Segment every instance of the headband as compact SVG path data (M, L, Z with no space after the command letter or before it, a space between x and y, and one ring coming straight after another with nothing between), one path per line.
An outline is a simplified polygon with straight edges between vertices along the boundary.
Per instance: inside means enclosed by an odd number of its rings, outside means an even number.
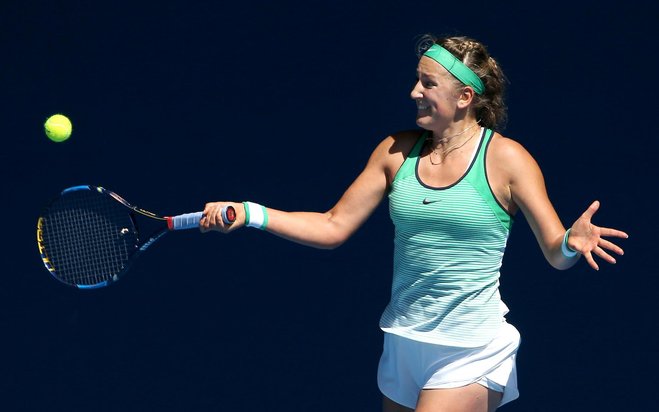
M482 94L485 88L480 78L468 67L447 50L438 44L433 44L424 54L424 56L431 58L441 65L455 77L464 84L473 88L478 95Z

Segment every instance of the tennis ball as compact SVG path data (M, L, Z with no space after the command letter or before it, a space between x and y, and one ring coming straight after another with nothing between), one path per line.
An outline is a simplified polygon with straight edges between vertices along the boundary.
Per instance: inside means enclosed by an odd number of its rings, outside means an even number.
M61 142L66 140L70 137L72 130L72 125L70 121L66 116L59 114L55 114L47 119L44 125L46 136L51 140L55 142Z

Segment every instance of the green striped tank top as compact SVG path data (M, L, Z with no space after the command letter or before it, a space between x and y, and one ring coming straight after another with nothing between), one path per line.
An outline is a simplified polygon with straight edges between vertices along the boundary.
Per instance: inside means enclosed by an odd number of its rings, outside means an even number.
M513 219L496 200L487 180L485 165L485 153L493 135L493 130L482 129L480 142L467 171L458 181L447 187L435 188L424 184L418 176L418 165L427 132L420 137L394 178L389 195L390 216L395 226L393 279L391 299L381 318L380 326L384 331L423 342L462 347L475 347L487 344L497 333L507 309L499 294L499 271Z

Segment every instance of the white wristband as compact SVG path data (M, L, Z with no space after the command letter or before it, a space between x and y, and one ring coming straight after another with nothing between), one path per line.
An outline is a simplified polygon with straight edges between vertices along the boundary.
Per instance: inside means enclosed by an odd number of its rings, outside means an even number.
M259 204L251 202L243 202L245 210L245 225L249 227L260 228L258 229L265 230L268 222L268 216L267 211L265 207Z
M569 235L571 228L570 228L565 233L563 241L561 245L561 249L562 253L566 258L570 258L575 257L578 253L579 252L575 251L569 247L567 243Z

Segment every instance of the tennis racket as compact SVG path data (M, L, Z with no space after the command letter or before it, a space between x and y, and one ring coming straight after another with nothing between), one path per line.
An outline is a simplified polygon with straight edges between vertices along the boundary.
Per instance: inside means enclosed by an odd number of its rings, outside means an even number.
M203 212L190 213L174 216L160 216L132 205L117 194L105 188L88 185L67 188L45 207L37 222L37 242L42 261L48 271L58 280L66 284L82 289L89 289L105 287L119 280L128 270L137 257L168 232L172 231L198 228ZM146 236L140 232L137 217L145 217L157 227ZM233 207L227 206L221 211L224 223L231 224L237 216Z

